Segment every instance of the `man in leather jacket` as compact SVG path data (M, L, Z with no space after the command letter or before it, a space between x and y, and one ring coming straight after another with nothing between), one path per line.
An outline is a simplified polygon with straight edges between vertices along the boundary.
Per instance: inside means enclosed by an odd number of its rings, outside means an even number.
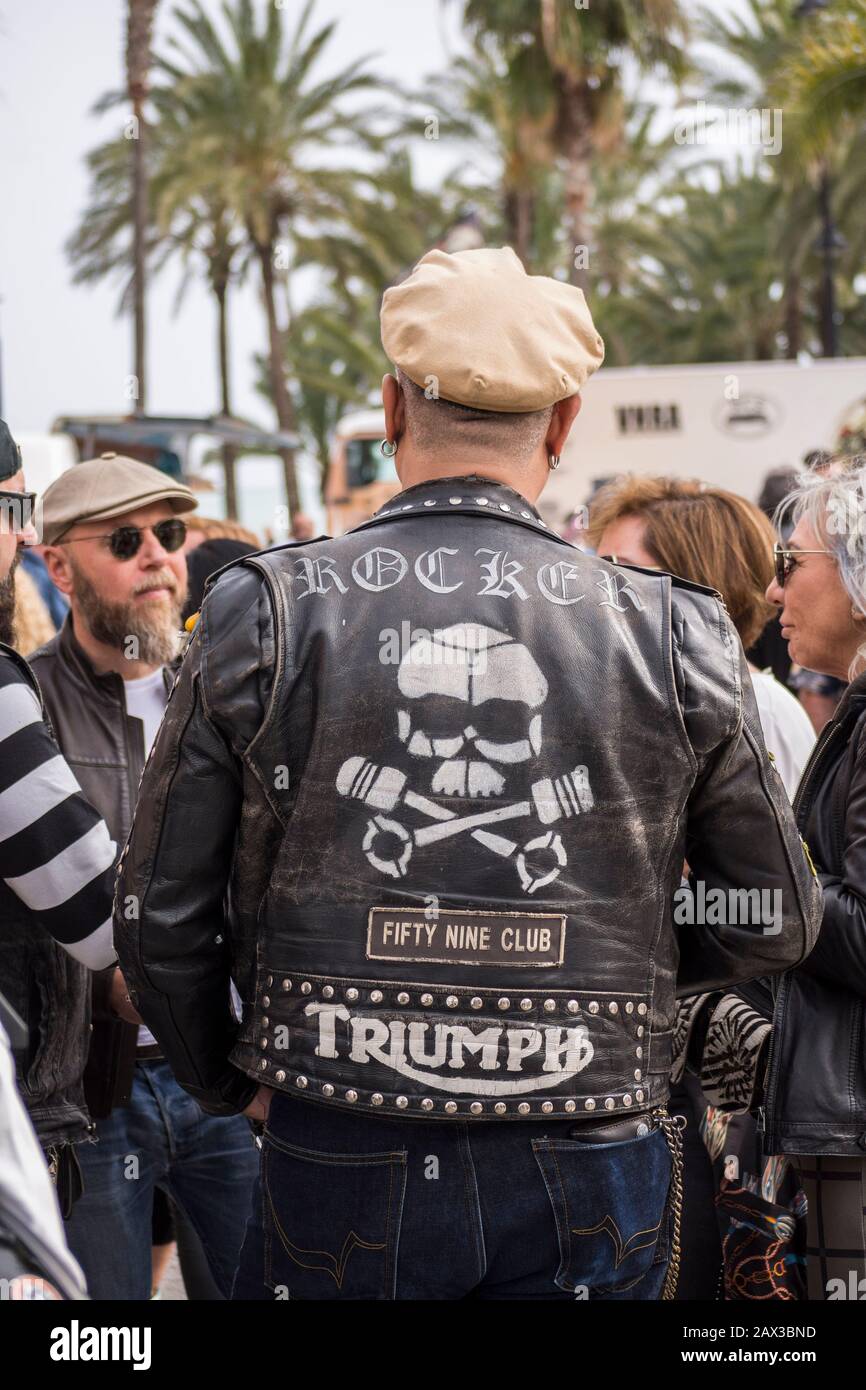
M579 391L603 350L579 289L526 273L512 251L431 252L382 302L383 343L399 374L383 382L387 435L404 490L350 534L272 550L231 566L209 590L146 774L135 823L122 860L115 906L115 936L131 993L184 1086L209 1111L267 1117L258 1197L235 1284L235 1298L669 1297L670 1210L676 1199L676 1130L666 1115L675 995L786 969L812 948L820 902L783 790L764 748L741 647L717 594L662 574L615 566L577 550L551 532L534 506L580 407ZM676 933L672 902L687 858L693 879L729 906ZM743 889L771 895L775 916L746 921L731 904ZM245 1001L240 1029L227 1007L231 976Z

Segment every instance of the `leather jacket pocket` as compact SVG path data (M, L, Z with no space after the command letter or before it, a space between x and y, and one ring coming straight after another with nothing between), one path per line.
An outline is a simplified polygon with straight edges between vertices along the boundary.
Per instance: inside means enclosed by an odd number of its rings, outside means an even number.
M548 1193L556 1225L561 1259L555 1282L560 1289L574 1294L586 1289L585 1296L622 1295L641 1298L640 1284L646 1280L646 1297L658 1297L669 1252L669 1213L667 1201L671 1164L665 1134L657 1128L647 1135L618 1143L594 1144L581 1141L541 1138L531 1142Z
M364 1300L390 1300L396 1297L396 1262L407 1173L406 1151L375 1153L325 1153L298 1147L277 1137L266 1129L263 1140L261 1182L263 1209L265 1282L277 1298L313 1300L347 1299Z

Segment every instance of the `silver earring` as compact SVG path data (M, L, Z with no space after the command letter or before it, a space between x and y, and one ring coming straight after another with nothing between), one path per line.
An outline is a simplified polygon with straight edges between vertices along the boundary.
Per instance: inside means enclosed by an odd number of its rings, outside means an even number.
M557 469L560 464L560 455L552 454L548 456L549 469L552 471Z
M383 456L387 458L393 457L397 451L397 443L385 439L380 442L380 451Z

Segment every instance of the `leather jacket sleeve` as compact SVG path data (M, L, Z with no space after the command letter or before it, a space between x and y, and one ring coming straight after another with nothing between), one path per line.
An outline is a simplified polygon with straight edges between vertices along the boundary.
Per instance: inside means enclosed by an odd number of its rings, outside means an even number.
M695 914L695 923L680 926L680 958L676 993L682 995L714 990L794 967L807 956L815 941L821 917L821 893L806 856L786 794L765 748L749 672L738 636L717 598L674 590L673 645L675 675L689 743L697 763L695 784L687 806L686 851L691 886L707 909ZM746 907L746 892L757 910Z
M844 810L842 876L819 871L819 882L823 891L824 914L816 945L804 965L804 971L866 998L866 760L866 725L862 720L852 778Z
M228 1061L238 1027L230 1011L230 956L224 908L242 799L242 769L239 755L262 721L258 679L268 660L269 642L263 639L259 614L267 621L269 605L260 579L248 570L239 569L224 575L208 596L167 706L166 714L144 772L135 819L121 861L115 900L115 939L131 998L160 1044L178 1082L211 1114L237 1114L251 1099L258 1087ZM205 693L205 671L211 631L221 657L217 692L235 712L231 735L216 723Z

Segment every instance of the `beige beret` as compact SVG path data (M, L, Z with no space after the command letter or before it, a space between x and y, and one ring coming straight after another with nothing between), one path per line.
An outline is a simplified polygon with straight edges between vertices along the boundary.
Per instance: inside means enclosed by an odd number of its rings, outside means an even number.
M604 350L581 289L553 278L528 275L513 249L474 249L451 254L435 249L424 256L404 282L385 291L381 312L382 343L389 358L417 385L446 400L486 410L517 413L540 410L578 392L603 360Z
M130 458L106 452L98 458L82 462L69 468L47 488L41 499L43 544L55 544L72 526L85 521L107 520L163 500L170 502L175 513L196 509L197 500L193 492L153 466Z

